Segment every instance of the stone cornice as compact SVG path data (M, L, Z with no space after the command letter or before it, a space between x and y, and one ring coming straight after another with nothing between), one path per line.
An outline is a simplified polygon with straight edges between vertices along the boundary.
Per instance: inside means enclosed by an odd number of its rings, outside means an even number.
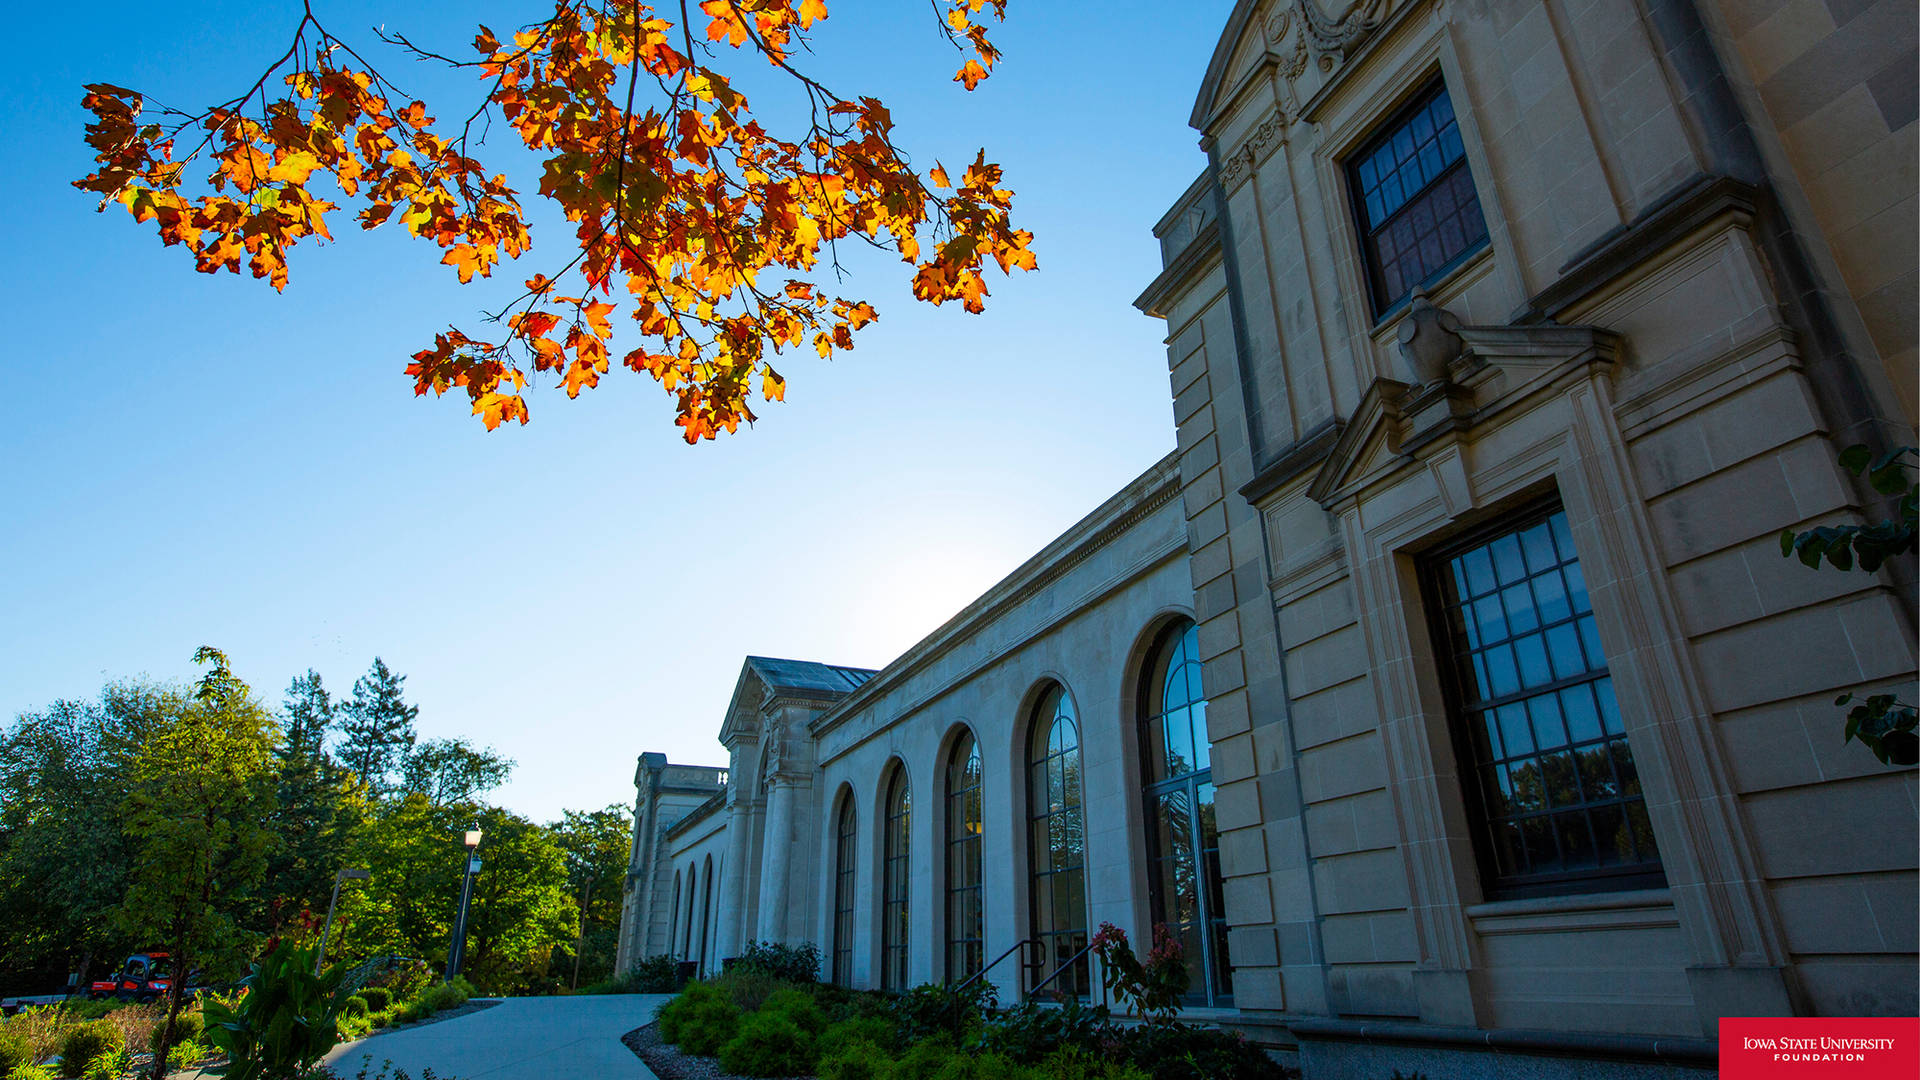
M945 652L956 641L1032 597L1178 496L1180 482L1176 453L1168 454L956 615L906 651L808 726L814 738L836 728L844 719Z
M1151 317L1164 318L1163 304L1220 257L1220 240L1218 223L1210 220L1132 303L1138 310Z

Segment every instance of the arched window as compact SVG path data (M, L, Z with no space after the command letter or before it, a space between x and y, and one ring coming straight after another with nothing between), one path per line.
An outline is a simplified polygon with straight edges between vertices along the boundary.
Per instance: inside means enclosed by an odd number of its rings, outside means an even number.
M1032 935L1043 944L1045 978L1084 950L1088 942L1084 871L1084 826L1078 733L1072 703L1057 683L1043 694L1036 706L1029 745L1029 790ZM1088 989L1089 964L1082 955L1045 988L1072 996L1084 996Z
M981 867L982 798L982 770L978 745L970 732L962 732L951 749L946 772L946 975L949 981L959 981L979 971L983 962L983 897Z
M696 867L690 865L687 869L687 882L684 926L684 931L681 936L680 959L685 960L691 959L692 953L698 893L698 875Z
M669 932L668 953L673 954L677 952L680 903L681 899L681 875L676 871L673 884L672 897L668 927Z
M845 795L842 800L836 824L835 903L832 948L832 981L843 986L852 986L856 834L856 817L851 795Z
M700 922L699 944L696 957L700 972L706 970L712 910L712 896L714 888L713 861L710 853L705 858L702 878L703 888Z
M1139 706L1153 921L1166 924L1182 944L1191 979L1188 1002L1222 1006L1230 1001L1231 986L1207 730L1195 624L1186 621L1169 628L1159 640L1144 673Z
M882 940L882 989L905 990L907 983L907 962L909 930L909 835L911 815L911 800L909 784L904 768L895 767L887 791L884 833Z

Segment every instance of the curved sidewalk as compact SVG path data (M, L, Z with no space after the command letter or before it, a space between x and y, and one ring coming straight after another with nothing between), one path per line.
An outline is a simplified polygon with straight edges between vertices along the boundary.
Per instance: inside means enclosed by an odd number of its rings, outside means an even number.
M324 1061L338 1076L351 1080L364 1068L368 1080L374 1080L385 1062L419 1080L427 1067L441 1080L550 1080L569 1077L657 1079L620 1040L625 1033L650 1022L657 1007L672 995L594 995L566 997L508 998L496 1006L449 1020L380 1034L336 1048Z

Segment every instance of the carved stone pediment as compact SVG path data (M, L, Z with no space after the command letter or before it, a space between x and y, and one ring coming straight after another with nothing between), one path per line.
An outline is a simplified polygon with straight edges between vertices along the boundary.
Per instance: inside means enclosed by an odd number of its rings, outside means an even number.
M1439 308L1438 314L1411 334L1441 334L1420 362L1429 365L1443 357L1443 368L1431 369L1418 385L1385 378L1375 379L1308 487L1309 496L1328 508L1413 461L1442 453L1449 434L1468 433L1505 405L1555 383L1561 376L1595 364L1612 365L1621 353L1619 336L1593 326L1463 326Z

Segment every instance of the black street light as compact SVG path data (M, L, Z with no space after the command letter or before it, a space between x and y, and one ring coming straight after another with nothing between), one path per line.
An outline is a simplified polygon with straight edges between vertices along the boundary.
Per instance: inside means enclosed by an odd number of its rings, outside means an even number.
M468 912L473 876L481 867L481 861L475 853L481 841L482 832L477 823L465 832L466 863L458 909L445 977L448 982L458 974L463 957Z
M327 938L332 924L342 882L352 880L366 880L370 878L370 872L364 869L343 868L337 872L327 914L316 957L315 976L322 972Z

